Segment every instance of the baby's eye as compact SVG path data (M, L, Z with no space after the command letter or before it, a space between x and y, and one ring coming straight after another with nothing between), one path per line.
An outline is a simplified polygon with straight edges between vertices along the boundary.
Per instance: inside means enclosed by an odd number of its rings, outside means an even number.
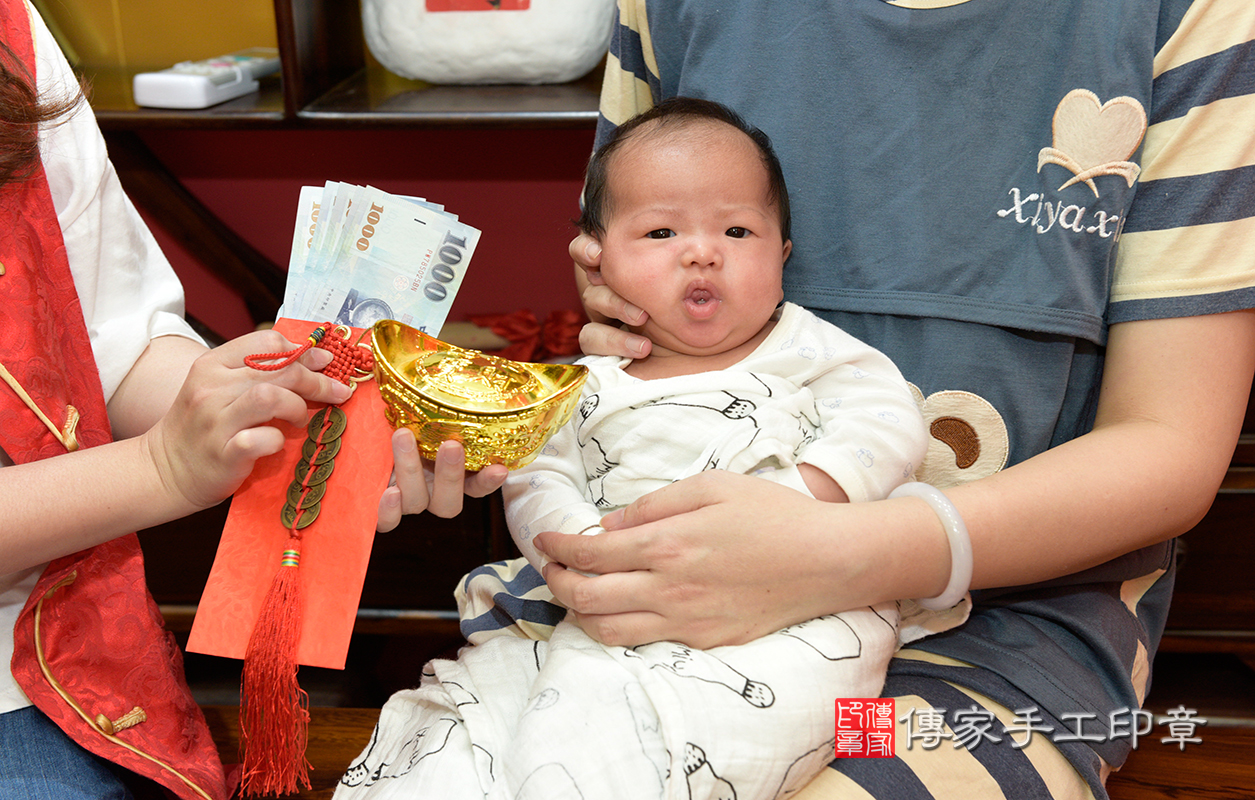
M659 229L648 232L647 237L653 239L664 239L673 237L675 235L673 230L668 229Z
M728 237L735 238L744 238L749 235L749 231L742 227L732 227L725 232Z

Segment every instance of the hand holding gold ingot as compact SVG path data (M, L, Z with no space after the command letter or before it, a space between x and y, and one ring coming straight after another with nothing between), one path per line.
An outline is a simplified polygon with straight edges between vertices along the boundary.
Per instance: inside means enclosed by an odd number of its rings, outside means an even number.
M587 371L584 366L519 362L453 346L396 321L384 319L373 326L371 336L376 378L387 409L385 415L394 428L406 427L414 432L421 453L433 460L442 441L457 440L464 445L467 470L477 470L497 462L514 469L530 463L550 436L569 420L578 402Z

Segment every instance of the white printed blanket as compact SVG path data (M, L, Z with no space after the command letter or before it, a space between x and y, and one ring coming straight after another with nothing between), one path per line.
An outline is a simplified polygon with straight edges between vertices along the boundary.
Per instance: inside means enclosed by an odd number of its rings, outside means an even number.
M491 800L733 799L782 798L801 788L832 760L835 741L835 698L872 698L880 694L889 659L898 646L899 609L891 603L793 625L747 644L700 651L666 641L632 648L602 646L569 621L558 624L547 642L502 635L463 648L456 661L436 660L426 666L419 687L396 693L385 705L372 740L342 779L334 798L425 798Z

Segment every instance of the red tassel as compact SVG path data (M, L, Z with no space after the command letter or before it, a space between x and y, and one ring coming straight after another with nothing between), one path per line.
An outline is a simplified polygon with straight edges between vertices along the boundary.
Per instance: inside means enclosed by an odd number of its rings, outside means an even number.
M241 693L241 739L243 767L242 790L246 795L287 795L310 787L308 773L310 765L305 757L309 720L308 695L298 684L296 655L301 626L303 602L299 569L300 538L291 538L250 638L243 669Z
M311 766L305 757L310 716L308 695L299 685L297 656L302 623L303 601L299 568L301 541L300 529L316 520L316 508L305 523L301 522L314 468L304 474L299 500L292 506L293 517L280 516L291 530L288 544L248 641L241 682L241 731L242 767L241 788L244 795L288 795L311 787L308 775ZM312 347L323 347L333 354L332 362L323 369L325 374L354 388L360 382L369 379L373 371L373 357L368 346L348 344L349 327L327 324L315 329L301 347L286 353L257 354L244 360L252 368L264 370L282 369ZM325 447L324 438L336 417L329 406L323 415L321 429L310 437L316 447L305 463L312 466ZM336 412L342 422L345 418L343 412Z

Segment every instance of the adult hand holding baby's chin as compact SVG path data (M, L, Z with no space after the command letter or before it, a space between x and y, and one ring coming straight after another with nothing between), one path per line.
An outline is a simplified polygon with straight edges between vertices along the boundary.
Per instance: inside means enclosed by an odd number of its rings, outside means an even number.
M579 339L582 352L592 355L608 355L632 358L641 358L649 354L652 344L648 339L622 329L617 323L639 326L646 322L647 316L643 310L626 301L605 284L600 270L601 246L593 236L582 233L569 244L569 253L575 265L576 279L585 311L591 322L582 328Z

